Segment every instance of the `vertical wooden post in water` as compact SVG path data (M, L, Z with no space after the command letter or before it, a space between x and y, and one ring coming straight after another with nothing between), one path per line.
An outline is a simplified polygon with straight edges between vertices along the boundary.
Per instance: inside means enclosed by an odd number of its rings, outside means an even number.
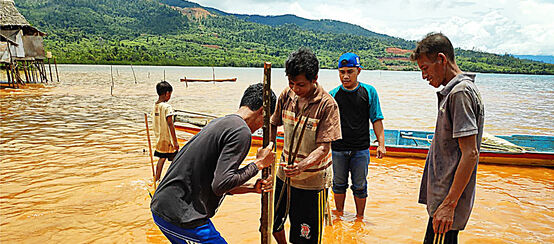
M113 78L113 69L112 65L110 65L111 77L111 87L110 92L111 90L111 96L113 96L114 81Z
M213 79L212 77L213 81L213 84L215 84L215 71L213 66L212 69L212 75Z
M137 84L137 80L136 77L132 64L130 65L133 73L134 77L135 84Z
M22 64L25 77L25 83L30 83L30 78L27 68L27 64L26 62L28 61L23 61L21 62Z
M59 82L59 77L58 73L57 64L56 57L52 57L54 58L55 69L57 78L57 82Z
M271 62L265 62L264 65L263 94L263 114L264 118L263 131L263 145L264 149L269 143L271 139L269 137L270 133L271 99ZM260 229L261 233L261 244L267 244L271 243L271 238L273 219L273 192L262 192L261 208L261 225ZM273 166L262 169L262 179L266 179L272 175Z
M8 64L7 66L6 64L6 72L8 84L9 87L12 87L12 81L10 72L9 65L10 65L12 64ZM14 89L15 87L15 82L13 85Z
M52 54L49 50L46 55L47 57L49 69L50 75L50 81L53 82L53 78L51 66L51 62L50 59L52 58Z

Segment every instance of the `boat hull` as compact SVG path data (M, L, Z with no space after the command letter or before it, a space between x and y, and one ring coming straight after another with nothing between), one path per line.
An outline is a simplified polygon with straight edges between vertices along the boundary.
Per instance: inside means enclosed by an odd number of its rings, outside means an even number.
M479 156L479 162L482 163L514 165L525 166L533 166L554 167L554 154L550 153L534 153L530 152L522 153L493 152L481 152ZM386 146L386 156L408 158L417 158L426 159L428 152L428 148L411 148L390 146ZM370 146L370 152L372 155L376 155L376 146Z
M426 159L432 137L433 132L415 131L387 130L385 132L387 156L404 158L409 157ZM545 152L539 152L527 151L519 153L507 152L498 152L485 150L481 150L479 158L480 163L500 164L526 166L535 166L554 167L554 152L547 151ZM525 146L538 142L541 144L534 146L549 149L554 140L554 137L542 136L518 135L501 137L509 139L517 138L511 141L519 140L519 144L524 144ZM176 129L182 131L193 134L197 134L202 128L176 124ZM261 146L263 140L262 136L254 134L252 137L252 146ZM277 146L278 150L282 150L283 144L283 137L282 134L277 137ZM370 151L372 155L376 155L376 145L370 145ZM418 143L414 138L427 138ZM535 138L533 143L531 143L529 138ZM372 133L372 141L374 141L374 134ZM526 138L527 144L524 142Z

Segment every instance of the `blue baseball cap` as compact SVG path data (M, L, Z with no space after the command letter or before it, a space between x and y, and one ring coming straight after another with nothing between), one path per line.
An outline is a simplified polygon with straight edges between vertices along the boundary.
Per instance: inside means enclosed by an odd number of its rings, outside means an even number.
M363 68L363 67L360 63L360 57L357 55L353 53L345 53L339 57L338 66L339 68L346 67L356 67ZM345 65L341 64L343 63L343 59L347 61Z

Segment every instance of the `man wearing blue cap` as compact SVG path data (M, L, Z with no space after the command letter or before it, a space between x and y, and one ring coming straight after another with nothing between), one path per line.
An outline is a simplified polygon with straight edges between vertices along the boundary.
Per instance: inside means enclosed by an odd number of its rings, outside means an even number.
M333 178L333 188L336 210L340 216L343 212L349 172L352 176L352 187L356 208L356 215L357 219L363 219L367 195L367 182L366 178L368 173L370 138L370 129L369 120L373 124L374 132L378 141L377 153L376 158L382 158L386 152L384 137L383 117L377 92L373 86L359 82L357 79L362 69L359 56L353 53L345 53L339 59L338 65L339 75L342 84L334 89L330 93L335 99L339 107L342 135L342 139L332 142Z

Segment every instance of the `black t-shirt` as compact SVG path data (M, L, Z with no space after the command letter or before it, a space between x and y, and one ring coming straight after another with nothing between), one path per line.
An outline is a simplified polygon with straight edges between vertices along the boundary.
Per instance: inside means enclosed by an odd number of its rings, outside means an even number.
M206 224L208 219L214 216L227 191L243 184L257 174L258 170L254 162L239 169L240 164L248 154L251 143L251 132L245 121L239 115L233 114L214 120L210 123L196 135L179 151L157 189L151 201L151 211L156 215L167 221L183 228L194 228Z
M332 150L338 151L364 150L369 148L370 144L370 122L374 122L383 118L377 93L373 86L360 82L357 88L353 90L347 90L340 86L332 90L330 93L335 99L339 107L342 135L342 139L332 142Z

